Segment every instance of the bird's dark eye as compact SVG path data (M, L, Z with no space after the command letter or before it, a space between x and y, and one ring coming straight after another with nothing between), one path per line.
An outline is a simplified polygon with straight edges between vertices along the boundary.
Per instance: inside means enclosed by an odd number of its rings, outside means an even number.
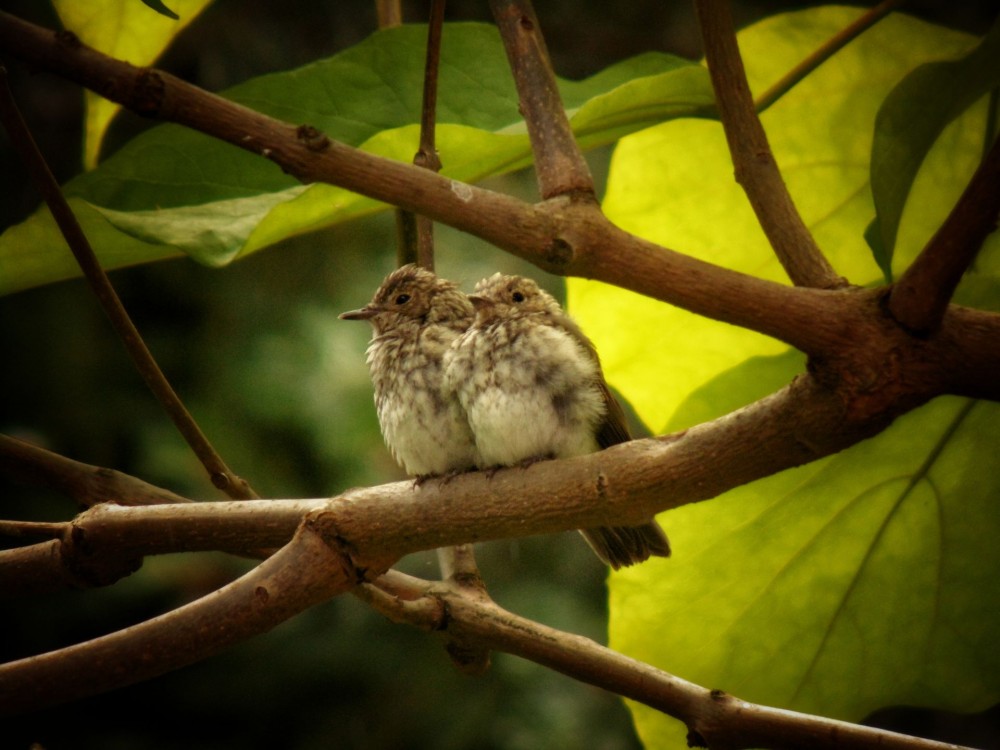
M513 301L517 303L524 302L525 298L524 294L520 292L513 292L512 297Z
M410 295L406 294L399 294L395 300L395 304L400 305L404 304L410 300Z

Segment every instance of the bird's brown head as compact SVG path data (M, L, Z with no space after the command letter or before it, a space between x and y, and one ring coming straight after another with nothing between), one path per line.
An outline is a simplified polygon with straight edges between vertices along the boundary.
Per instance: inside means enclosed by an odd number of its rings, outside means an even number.
M497 319L535 315L558 314L561 308L556 300L533 280L526 277L498 273L480 281L469 298L476 309L477 321L481 325Z
M417 325L432 324L444 324L463 329L469 325L474 314L471 301L453 283L436 275L427 269L408 263L389 274L380 286L369 303L360 309L344 312L339 317L345 320L367 320L378 334L410 322Z

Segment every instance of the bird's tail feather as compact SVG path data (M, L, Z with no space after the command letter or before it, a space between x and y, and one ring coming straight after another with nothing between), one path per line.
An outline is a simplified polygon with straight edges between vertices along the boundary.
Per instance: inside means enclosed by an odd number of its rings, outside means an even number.
M654 520L640 526L630 527L603 527L581 530L580 532L599 558L616 570L620 568L643 562L651 556L669 557L671 553L669 541L663 530Z

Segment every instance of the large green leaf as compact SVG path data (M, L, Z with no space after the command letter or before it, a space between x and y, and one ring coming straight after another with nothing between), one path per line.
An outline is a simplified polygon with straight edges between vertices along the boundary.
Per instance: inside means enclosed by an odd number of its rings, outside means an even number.
M141 135L92 172L80 176L65 186L76 212L105 267L146 262L187 252L204 262L218 266L287 237L379 210L383 206L371 200L328 185L302 186L264 158L177 126L163 125ZM378 33L345 52L294 71L260 77L226 92L229 98L286 121L314 125L339 141L401 161L411 161L417 147L426 30L418 26L406 26ZM437 139L446 175L468 181L530 164L531 152L506 59L495 27L480 24L449 24L444 35L439 90ZM594 146L666 119L699 111L713 100L704 68L665 54L646 54L617 64L582 82L561 81L566 107L584 145ZM44 209L0 237L0 294L78 274Z
M1000 405L943 397L919 411L906 415L879 437L836 456L742 487L710 502L682 508L662 518L671 536L676 555L615 575L611 583L611 644L617 649L706 686L724 689L747 700L856 721L881 706L907 704L963 711L983 710L1000 699L1000 654L994 646L1000 622L1000 585L992 572L1000 563L998 498L1000 437L993 427L1000 416ZM648 747L684 747L685 727L662 714L634 705L637 726ZM732 400L732 380L721 393L708 386L700 398ZM742 382L752 382L754 367L744 365Z
M999 662L992 641L1000 630L1000 581L983 573L1000 563L994 539L1000 528L994 500L1000 493L1000 435L990 427L1000 415L1000 406L943 397L901 419L886 432L839 455L742 487L712 501L671 511L662 517L675 554L610 576L611 646L684 677L755 701L854 720L881 706L904 703L975 711L1000 700ZM895 14L851 43L765 113L763 122L796 204L835 268L855 283L876 283L882 276L862 236L873 210L868 171L875 117L886 96L911 69L930 60L959 57L977 44L974 38ZM609 378L657 432L678 429L722 415L779 388L804 369L803 357L778 342L594 282L572 279L567 287L571 310L598 346ZM764 278L783 281L783 273L732 175L732 164L719 123L683 119L624 138L613 156L605 209L625 229L684 252ZM916 178L902 219L893 263L900 269L913 259L960 194L981 156L986 118L982 107L966 111L943 130ZM822 8L774 17L740 33L740 43L753 89L760 91L859 14L856 9ZM995 236L960 289L963 302L997 307L1000 259ZM647 747L685 747L685 728L678 722L642 706L631 706Z
M770 143L796 204L827 257L852 283L867 284L883 278L863 237L873 212L869 166L875 117L885 97L908 71L930 59L958 55L976 45L975 38L894 14L852 42L762 115ZM609 217L628 231L711 262L763 278L784 282L785 276L733 174L733 166L719 122L683 118L622 139L613 155L604 207ZM606 373L655 432L662 430L679 404L698 386L752 356L776 354L784 350L783 344L601 283L572 279L567 286L569 307L599 347ZM979 107L954 120L925 159L900 227L894 262L899 269L912 260L960 195L981 157L986 107ZM740 33L740 43L752 88L760 92L859 14L854 8L822 8L774 17ZM997 235L992 236L977 265L976 274L995 276Z
M892 263L896 234L911 187L925 156L948 123L992 90L1000 87L1000 17L990 32L974 50L959 60L928 63L911 72L887 97L876 118L871 164L871 178L874 203L877 215L865 234L876 258L887 279L892 279Z
M162 12L163 4L158 8L151 0L144 5L131 0L90 0L84 3L77 0L54 0L54 5L65 27L72 30L84 43L114 57L142 67L151 64L180 32L206 7L211 0L175 0L168 9L172 17ZM88 91L85 95L86 109L86 121L84 143L84 165L92 169L96 164L102 141L108 125L120 106Z

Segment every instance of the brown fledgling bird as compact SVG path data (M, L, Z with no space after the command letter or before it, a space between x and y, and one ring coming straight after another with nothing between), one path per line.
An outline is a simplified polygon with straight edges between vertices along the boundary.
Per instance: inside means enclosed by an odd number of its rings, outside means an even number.
M361 309L342 313L339 317L346 320L367 320L375 331L367 351L367 360L373 384L377 414L384 439L394 458L408 474L419 479L474 469L480 462L471 429L454 391L443 389L443 356L453 342L468 328L474 317L474 309L468 297L452 283L423 268L410 264L397 269L387 276L369 303Z
M455 390L474 434L481 467L511 466L548 458L566 458L590 453L630 439L621 407L610 394L594 346L553 297L528 278L496 274L479 282L470 298L477 311L472 326L457 338L445 358L445 388ZM651 556L670 556L669 541L660 526L653 520L637 527L604 527L580 530L597 555L614 569L644 561Z

